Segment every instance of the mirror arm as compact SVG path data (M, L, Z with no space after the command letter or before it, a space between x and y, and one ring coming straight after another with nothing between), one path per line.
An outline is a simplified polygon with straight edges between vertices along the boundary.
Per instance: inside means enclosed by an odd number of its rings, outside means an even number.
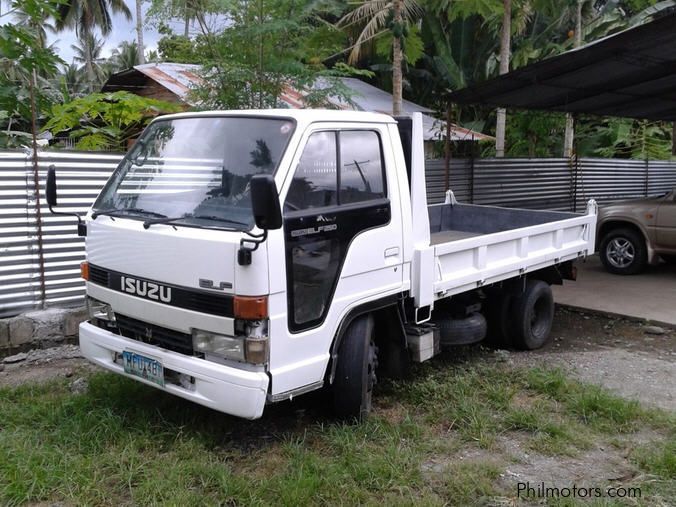
M54 211L51 205L48 206L50 212L55 215L66 216L73 216L78 220L77 226L77 230L78 236L85 237L87 234L86 224L83 222L81 217L76 213L62 212Z
M243 266L252 264L252 252L256 251L261 244L266 241L268 234L268 230L264 229L262 234L258 235L255 235L248 233L253 238L242 238L240 241L240 247L238 251L238 264ZM254 245L253 247L249 246L245 246L245 243L249 243Z
M263 233L259 234L255 234L250 232L251 231L243 231L246 235L256 239L261 238L262 238L267 234L267 230L264 230ZM243 240L241 241L245 241L247 240Z
M69 216L73 216L77 218L79 227L82 223L82 220L80 216L76 213L62 212L54 211L51 205L49 205L48 208L51 213L55 215Z

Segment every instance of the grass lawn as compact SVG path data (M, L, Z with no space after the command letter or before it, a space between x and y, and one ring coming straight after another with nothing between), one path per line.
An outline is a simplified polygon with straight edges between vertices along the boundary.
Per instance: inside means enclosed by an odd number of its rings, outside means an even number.
M89 388L85 394L71 394L68 380L0 390L0 505L12 505L60 502L66 505L305 505L309 504L434 505L514 505L517 492L506 471L519 460L509 450L509 442L517 442L529 454L557 460L583 459L588 450L602 445L625 458L636 473L621 483L642 488L642 499L628 501L628 505L668 505L676 496L676 423L673 416L612 395L598 387L579 384L557 370L517 368L480 357L458 364L446 356L415 368L409 381L380 384L373 417L363 424L342 424L331 420L319 395L269 408L263 420L245 421L228 417L106 372L88 375ZM606 498L590 505L625 505ZM551 505L577 505L571 500L550 500Z

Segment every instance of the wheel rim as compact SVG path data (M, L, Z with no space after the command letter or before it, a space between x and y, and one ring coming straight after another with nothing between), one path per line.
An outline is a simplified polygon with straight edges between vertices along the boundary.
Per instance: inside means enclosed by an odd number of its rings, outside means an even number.
M635 249L633 244L627 239L622 237L611 239L606 249L606 256L608 261L613 267L620 268L625 268L629 266L633 263L635 256Z

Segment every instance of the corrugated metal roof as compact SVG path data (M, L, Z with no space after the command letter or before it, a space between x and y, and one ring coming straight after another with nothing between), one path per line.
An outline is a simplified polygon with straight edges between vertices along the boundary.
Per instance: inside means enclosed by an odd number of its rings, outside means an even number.
M200 84L201 80L199 73L201 66L192 64L168 63L152 63L134 66L134 69L142 73L162 85L176 95L183 101L189 103L187 96L190 90Z
M449 100L461 104L480 104L498 107L505 107L654 120L676 121L676 11L667 11L664 16L653 21L618 33L574 50L524 66L495 78L450 93Z
M349 78L345 77L340 79L346 87L350 89L354 94L350 99L356 106L359 110L379 112L388 114L392 114L392 95L387 92L356 78ZM419 112L432 114L433 110L419 105L407 100L402 100L402 113L408 113ZM337 105L347 105L338 100L331 100Z
M190 90L200 84L201 80L199 73L201 69L200 65L163 62L133 66L135 70L150 78L173 93L182 101L188 104L192 104L189 95ZM345 77L340 78L344 85L352 91L351 104L336 98L329 98L329 102L338 108L391 114L392 108L392 95L385 91L358 79ZM427 113L433 113L431 109L421 106L405 99L402 103L402 110L404 114L416 112L423 113L424 135L425 141L445 139L445 122L436 119ZM490 140L494 138L453 124L451 137L453 141L482 140ZM301 91L288 87L282 94L280 98L284 105L290 108L298 109L304 107L304 97ZM113 75L109 79L109 83L114 80L118 81L130 73L130 69ZM321 80L316 86L322 86ZM110 86L106 83L104 89ZM110 87L116 87L111 82Z

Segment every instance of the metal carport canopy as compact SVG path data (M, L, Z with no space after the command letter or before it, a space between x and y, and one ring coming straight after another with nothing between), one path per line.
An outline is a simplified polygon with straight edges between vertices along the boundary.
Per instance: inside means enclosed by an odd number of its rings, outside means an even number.
M452 93L448 100L460 104L483 104L491 106L555 111L656 120L676 121L676 12L672 11L660 18L548 59L518 69L498 77Z

